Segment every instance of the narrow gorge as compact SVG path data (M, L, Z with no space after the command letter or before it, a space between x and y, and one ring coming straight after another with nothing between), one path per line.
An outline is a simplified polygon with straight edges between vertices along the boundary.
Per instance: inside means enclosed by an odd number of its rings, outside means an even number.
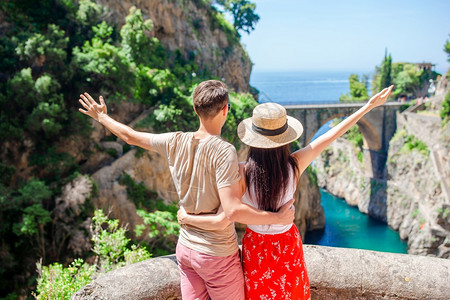
M408 239L408 253L446 258L450 258L450 199L448 195L450 162L448 158L450 151L450 126L441 124L441 120L438 114L445 96L449 89L447 81L444 77L440 83L436 95L430 98L428 103L417 106L415 110L411 108L397 114L397 131L390 141L385 169L378 172L386 174L384 179L372 179L364 167L365 155L357 154L361 151L351 142L343 137L334 142L314 163L314 169L317 173L319 186L339 197L344 198L349 205L358 207L361 212L387 223L390 227L399 232L401 239Z

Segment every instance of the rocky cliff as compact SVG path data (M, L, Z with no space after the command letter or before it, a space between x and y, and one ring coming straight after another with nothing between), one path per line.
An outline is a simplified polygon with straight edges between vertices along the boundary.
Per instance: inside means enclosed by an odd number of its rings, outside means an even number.
M399 231L401 238L408 239L408 253L450 258L450 199L446 191L449 186L449 170L448 153L450 153L450 130L448 126L441 128L440 118L413 114L399 115L398 122L403 129L396 134L395 139L391 140L389 151L387 167L389 179L387 183L387 218L389 226ZM406 147L411 144L411 136L415 137L426 146L420 151L412 149L408 151ZM431 138L419 139L418 137L424 134Z
M153 36L157 37L165 47L173 51L180 50L185 59L194 59L201 69L209 70L214 76L222 79L237 92L244 92L249 90L249 81L252 65L249 57L237 38L233 28L226 23L222 16L217 14L208 1L178 0L154 0L120 1L100 0L99 3L110 9L109 18L121 26L129 12L130 7L135 6L141 10L145 16L153 21Z
M448 157L450 150L450 126L441 127L441 120L433 109L420 112L405 112L397 115L397 131L390 142L386 166L387 178L383 180L375 180L365 175L363 164L359 162L353 144L342 138L333 143L314 164L318 177L319 186L326 188L329 192L345 199L349 205L357 206L361 211L386 222L392 228L399 231L401 239L408 239L408 253L450 258L450 200L448 192L450 173L450 163ZM444 94L442 93L431 99L427 107L439 108L439 104Z
M349 205L358 207L361 212L368 214L381 220L386 220L386 210L376 210L374 206L369 205L371 198L371 179L366 174L363 163L357 157L355 146L349 141L344 138L339 138L316 159L313 164L314 169L317 173L318 183L320 187L324 188L337 197L344 198Z

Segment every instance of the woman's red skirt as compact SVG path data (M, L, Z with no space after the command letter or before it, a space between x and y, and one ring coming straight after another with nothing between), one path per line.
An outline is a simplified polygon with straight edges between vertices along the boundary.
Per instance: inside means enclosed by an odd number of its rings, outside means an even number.
M289 231L279 234L259 234L247 228L243 238L242 247L243 265L245 280L245 287L246 299L310 299L310 289L306 266L304 260L301 238L297 228L294 224Z

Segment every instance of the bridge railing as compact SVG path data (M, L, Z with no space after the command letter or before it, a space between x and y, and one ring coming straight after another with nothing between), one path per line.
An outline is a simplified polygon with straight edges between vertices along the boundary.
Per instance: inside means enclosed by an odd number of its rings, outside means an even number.
M287 104L283 103L282 105L287 109L302 109L323 108L353 108L351 107L357 108L361 107L367 103L367 102L342 103L325 103L313 102L315 103L307 104L304 103L300 104ZM390 106L399 107L405 104L407 102L401 102L394 101L390 102L386 102L383 106Z
M305 105L322 104L337 104L341 103L337 100L316 100L312 101L301 101L301 103L299 104L299 101L284 101L281 103L283 106L290 105ZM270 100L266 99L262 99L264 100L259 99L259 103L268 103L277 102L275 101Z

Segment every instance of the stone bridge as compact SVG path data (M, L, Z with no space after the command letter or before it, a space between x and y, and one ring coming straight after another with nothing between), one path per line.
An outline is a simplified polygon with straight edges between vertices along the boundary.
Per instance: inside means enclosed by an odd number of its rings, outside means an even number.
M395 132L396 128L396 113L402 104L397 102L387 102L382 106L375 108L364 116L357 124L363 136L363 140L364 160L367 174L374 179L382 179L385 175L385 164L387 157L387 152L389 145L389 141ZM304 127L304 133L300 139L300 143L302 147L308 144L316 132L327 122L333 119L348 116L364 105L366 103L346 103L344 104L289 105L284 105L288 114L300 120Z

